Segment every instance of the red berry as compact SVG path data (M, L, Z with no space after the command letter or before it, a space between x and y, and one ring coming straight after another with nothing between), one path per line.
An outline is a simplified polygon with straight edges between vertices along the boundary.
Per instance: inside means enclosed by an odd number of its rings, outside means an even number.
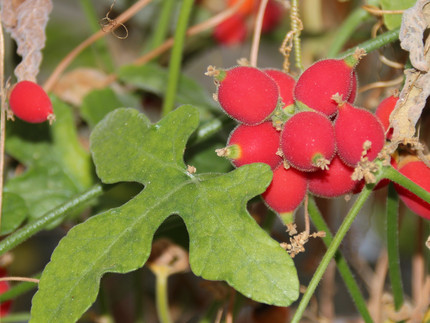
M303 105L307 107L323 113L329 116L335 115L337 111L338 105L333 99L333 95L337 94L341 95L344 100L348 100L351 95L355 78L353 76L353 68L345 60L337 59L325 59L315 63L304 71L299 78L295 87L294 93L295 99L298 105Z
M274 170L272 182L267 189L262 195L263 199L268 206L280 215L291 213L300 205L304 198L307 190L307 180L305 174L293 168L286 169L282 163Z
M328 198L337 197L352 192L357 183L357 181L352 180L351 177L355 169L346 165L345 165L340 158L336 155L331 162L328 170L321 170L314 172L308 174L309 182L309 191L313 194L322 197Z
M278 2L271 0L269 0L266 7L263 18L262 27L262 33L267 33L271 31L277 27L281 21L283 17L283 11L282 4L281 6Z
M339 105L339 112L334 125L338 154L346 164L355 167L360 160L364 149L363 146L366 141L370 141L371 145L365 156L371 161L375 159L385 143L385 137L383 128L380 122L373 114L366 110L359 108L357 108L346 102L344 102Z
M396 105L398 101L399 97L393 95L386 98L382 101L380 103L375 111L375 115L378 117L382 124L384 128L386 135L386 139L391 139L393 131L393 130L394 129L390 128L390 123L389 118Z
M357 92L358 82L357 74L356 73L354 69L352 76L351 92L349 98L348 97L347 101L352 104L355 102Z
M283 107L284 109L294 104L294 99L293 94L295 83L295 79L288 74L276 69L265 69L264 72L270 76L274 80L278 86L280 96L284 105Z
M407 177L427 191L430 191L430 169L421 161L413 161L407 163L398 171ZM430 204L426 202L400 185L395 184L396 191L398 192L399 196L408 208L418 215L426 219L430 220Z
M10 300L8 301L7 301L0 303L0 318L3 317L7 316L10 312L12 301ZM0 281L0 294L2 294L9 290L10 288L9 282L5 281ZM7 272L4 268L0 268L0 277L5 277L7 276Z
M235 128L230 135L227 148L217 150L218 155L227 157L231 159L233 164L237 167L247 164L259 162L266 163L273 169L277 167L281 163L282 159L277 153L280 145L280 132L273 127L271 122L265 122L257 126L240 125Z
M14 86L9 97L9 105L14 114L19 118L30 123L40 123L52 118L53 114L52 104L48 96L41 86L31 81L21 81Z
M303 171L315 171L320 168L325 169L333 157L336 149L334 135L334 129L330 120L324 115L320 113L309 111L305 111L294 114L285 124L281 136L281 147L285 160L292 166Z
M243 15L236 13L231 16L220 23L214 28L213 36L218 43L223 45L227 45L227 46L239 44L245 41L247 34L247 28L245 19Z
M220 105L228 115L242 123L250 125L255 125L260 123L267 119L277 106L279 94L278 88L274 80L266 74L257 68L245 66L239 66L225 71L221 71L219 76L217 77L220 82L217 95Z

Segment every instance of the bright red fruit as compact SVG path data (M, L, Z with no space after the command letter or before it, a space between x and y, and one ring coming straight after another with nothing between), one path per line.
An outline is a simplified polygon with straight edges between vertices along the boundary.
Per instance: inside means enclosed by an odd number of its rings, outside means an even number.
M245 40L247 36L247 28L245 18L242 14L236 13L231 16L220 23L214 28L213 35L216 41L220 44L229 46L239 44Z
M398 101L399 97L394 95L391 95L380 102L380 103L375 111L375 115L378 117L382 124L384 128L386 135L386 139L391 139L392 134L394 129L390 128L390 123L389 119L390 115L394 109Z
M294 92L296 103L323 113L328 116L333 116L337 113L338 105L333 98L334 94L339 94L344 100L348 100L353 92L353 84L357 85L355 77L353 73L353 66L349 65L346 60L338 59L325 59L317 62L312 65L303 72L297 81Z
M282 159L277 153L280 143L280 132L273 127L271 122L265 122L255 126L240 125L235 128L230 135L227 148L217 150L218 155L227 157L231 159L233 164L237 167L247 164L259 162L266 163L273 169L277 167L281 163Z
M303 111L295 114L285 122L281 137L281 147L285 160L292 166L303 171L315 171L320 168L324 170L333 157L336 149L334 131L331 121L323 114L311 111Z
M254 67L244 66L238 66L225 71L221 71L216 78L220 82L217 94L218 100L221 106L228 115L242 123L250 125L255 125L261 123L267 119L277 106L279 95L278 87L273 79L262 71Z
M10 313L12 302L11 300L8 301L0 303L0 318L3 317L4 317ZM9 290L10 288L9 282L5 281L0 281L0 294L2 294ZM5 277L7 276L7 272L4 268L0 268L0 277Z
M262 195L264 201L269 207L282 216L293 212L301 203L306 195L307 187L307 179L305 174L293 168L286 169L282 163L274 170L272 182L267 189Z
M21 81L12 88L9 98L9 105L14 114L19 118L30 123L40 123L49 120L53 120L53 113L52 104L48 96L41 86L31 81Z
M426 190L426 191L430 191L430 169L421 161L413 161L407 163L399 169L400 174L401 173ZM395 184L396 191L398 192L399 196L408 208L418 215L426 219L430 220L430 204L426 202L400 185Z
M279 93L283 103L284 103L284 109L294 104L294 99L293 94L295 83L296 83L294 78L288 74L276 69L266 69L263 71L267 74L275 81L279 88Z
M314 172L308 174L309 184L309 192L320 197L331 198L340 196L352 192L358 182L351 179L351 175L354 173L354 168L345 165L339 157L335 156L331 162L328 170L321 170Z
M367 141L371 141L371 147L367 152L366 157L371 161L375 159L385 143L385 134L381 122L373 114L366 110L359 108L357 108L346 102L344 102L339 105L339 112L334 125L336 140L338 154L346 164L355 167L361 158L363 150L363 144Z

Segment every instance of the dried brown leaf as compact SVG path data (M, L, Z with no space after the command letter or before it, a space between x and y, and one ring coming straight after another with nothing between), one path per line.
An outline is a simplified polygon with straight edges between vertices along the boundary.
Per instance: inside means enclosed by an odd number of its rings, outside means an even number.
M42 59L42 54L41 52L45 45L46 38L45 34L45 30L49 15L52 9L52 0L0 0L2 19L6 30L16 42L18 47L17 52L22 58L21 63L16 67L15 72L18 81L27 80L36 82L36 79Z

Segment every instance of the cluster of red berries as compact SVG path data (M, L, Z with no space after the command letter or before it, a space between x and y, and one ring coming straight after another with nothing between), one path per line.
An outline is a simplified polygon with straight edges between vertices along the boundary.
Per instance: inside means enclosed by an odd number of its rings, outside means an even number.
M55 119L50 98L41 86L34 82L24 80L17 83L11 90L9 96L9 106L14 115L24 121L31 123L40 123L48 120L51 122Z
M208 69L208 74L214 76L217 86L216 97L223 110L240 124L231 133L225 148L217 150L217 155L229 158L236 167L246 164L261 162L270 165L273 171L273 181L262 196L267 205L282 216L290 214L301 204L307 192L322 197L330 198L357 192L363 187L362 181L352 180L352 175L360 160L374 161L385 144L389 113L380 108L379 113L383 121L369 111L353 105L357 91L357 83L355 67L362 55L359 51L343 59L327 59L316 62L302 73L297 81L287 73L274 69L262 69L246 66L240 66L225 70Z

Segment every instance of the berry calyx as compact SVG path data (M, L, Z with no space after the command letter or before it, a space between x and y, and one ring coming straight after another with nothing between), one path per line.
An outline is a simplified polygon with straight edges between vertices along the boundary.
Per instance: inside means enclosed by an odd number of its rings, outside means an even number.
M334 116L337 112L338 106L332 97L337 93L347 101L350 97L352 93L355 97L355 89L353 92L353 86L356 85L356 77L353 70L354 65L350 65L351 63L345 59L325 59L317 62L312 65L303 72L297 81L294 91L294 95L297 105L305 109L310 108L323 113L329 117Z
M281 136L281 147L285 160L292 166L303 171L315 171L320 168L326 169L334 155L336 149L334 131L331 121L323 114L311 111L305 111L294 114L285 124Z
M231 159L232 163L237 167L248 164L259 162L266 163L273 169L277 167L283 159L277 154L280 144L280 132L273 127L271 122L264 122L264 123L254 126L243 125L243 124L237 126L231 133L225 148L216 150L218 156L222 156Z
M363 156L367 157L369 161L374 160L383 147L385 142L385 137L383 128L381 123L373 114L366 110L352 106L349 102L340 102L338 115L334 123L335 135L338 154L347 165L355 167ZM370 145L366 145L369 141Z
M35 83L30 81L20 81L12 89L9 96L9 105L13 113L22 120L31 123L40 123L48 120L51 122L56 119L53 113L52 104L49 97L43 89L42 87Z
M273 178L271 183L264 193L263 192L262 197L265 202L272 210L276 212L283 218L289 217L302 202L306 194L307 188L307 178L303 173L291 167L287 169L281 163L273 172Z
M294 98L293 94L295 83L296 83L294 78L288 74L280 70L274 69L265 69L264 72L270 76L276 83L278 85L280 97L283 103L283 108L284 110L293 105L294 105Z
M275 109L278 103L279 93L278 87L273 79L262 71L254 67L244 66L238 66L228 70L222 71L215 77L219 84L217 94L218 101L225 112L231 117L242 123L250 125L256 125L261 123L267 119Z
M386 137L387 139L391 139L393 131L393 130L394 129L390 128L390 123L389 118L397 103L399 99L398 95L391 95L380 102L380 103L375 111L375 114L381 122L385 131Z
M400 168L399 172L407 177L427 191L430 191L430 168L427 167L424 162L420 161L413 161L407 163ZM418 215L426 219L430 220L430 204L426 202L405 188L395 183L395 188L400 198L405 204L408 208Z
M341 159L337 155L331 160L330 167L328 170L319 170L315 172L308 173L309 185L308 190L313 194L321 197L332 198L344 195L352 192L358 182L351 179L351 176L354 172L354 168L350 167L343 163Z

